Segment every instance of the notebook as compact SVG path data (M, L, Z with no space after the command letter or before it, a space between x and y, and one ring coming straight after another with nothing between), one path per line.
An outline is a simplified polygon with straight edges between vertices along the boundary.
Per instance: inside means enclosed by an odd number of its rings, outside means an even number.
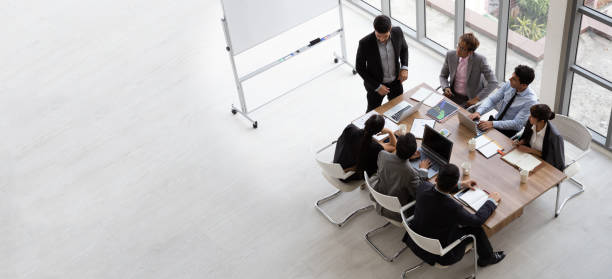
M423 126L427 125L430 127L434 128L435 122L435 120L427 119L418 119L418 118L413 120L413 123L411 127L410 133L411 133L418 139L422 139L423 137L425 127Z
M533 171L535 168L541 164L540 160L534 156L528 153L523 152L517 149L515 149L503 156L502 155L502 159L511 165L523 170Z
M478 211L484 204L488 199L488 194L484 190L476 188L472 190L466 188L454 195L456 199L473 209L474 211Z
M423 101L430 96L430 95L436 93L428 89L421 87L417 92L413 94L410 98L419 102Z
M481 154L487 158L489 158L496 154L498 150L503 150L503 148L496 142L490 138L486 135L482 135L476 138L476 148Z

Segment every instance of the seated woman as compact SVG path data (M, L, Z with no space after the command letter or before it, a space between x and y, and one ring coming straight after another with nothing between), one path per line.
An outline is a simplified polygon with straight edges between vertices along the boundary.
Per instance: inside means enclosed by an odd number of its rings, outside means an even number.
M526 124L522 135L515 143L520 151L533 154L540 157L553 166L562 171L565 169L564 148L564 140L554 125L549 120L554 119L555 115L546 104L535 104L530 109L530 116Z
M338 139L336 146L333 163L339 163L346 172L355 170L355 174L346 179L345 182L354 180L363 179L363 173L364 169L370 176L377 172L377 161L378 153L383 149L389 152L395 151L396 139L392 131L384 127L385 120L382 115L372 115L365 123L364 129L360 129L353 124L349 124L344 130ZM390 137L388 143L375 140L372 136L377 135L386 134Z

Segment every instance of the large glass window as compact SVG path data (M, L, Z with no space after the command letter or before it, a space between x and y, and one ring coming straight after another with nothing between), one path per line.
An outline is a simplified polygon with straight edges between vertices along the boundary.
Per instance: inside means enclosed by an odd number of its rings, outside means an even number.
M415 30L417 29L416 24L416 0L390 0L391 12L391 17L397 20L411 28L411 29Z
M533 68L535 72L535 79L530 86L539 97L540 93L540 87L544 57L544 51L547 20L549 5L549 0L519 0L517 1L511 1L508 31L508 46L506 64L506 77L510 77L514 71L515 67L520 64L529 66Z
M426 37L432 40L442 46L448 49L455 49L454 38L455 14L455 0L427 0L425 9Z
M576 64L608 80L612 80L612 28L596 21L590 17L584 16L581 23L577 52Z
M600 86L577 74L574 73L569 110L569 116L572 118L577 120L599 134L605 137L608 131L610 115L612 106L612 92Z
M612 16L612 10L610 10L610 5L612 2L611 0L584 0L583 4L587 7L591 8L600 12L602 12Z
M496 62L497 38L498 22L499 4L497 4L493 1L485 0L466 0L465 5L465 31L466 33L470 32L475 34L479 41L480 45L476 52L486 57L488 63L493 71L495 71Z
M381 0L360 0L375 8L379 10L379 11L383 10L381 8Z

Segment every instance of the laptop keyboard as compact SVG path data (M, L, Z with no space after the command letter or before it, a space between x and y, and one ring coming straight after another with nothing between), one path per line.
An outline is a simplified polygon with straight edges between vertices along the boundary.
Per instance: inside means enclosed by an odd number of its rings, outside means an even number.
M391 118L396 121L400 121L400 118L403 112L410 108L410 106L408 106L404 108L392 115Z

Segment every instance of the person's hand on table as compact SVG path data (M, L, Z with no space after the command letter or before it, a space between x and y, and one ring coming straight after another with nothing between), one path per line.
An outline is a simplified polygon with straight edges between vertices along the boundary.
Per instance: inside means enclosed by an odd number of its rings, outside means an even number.
M407 80L408 76L408 70L404 69L400 70L400 71L397 79L401 82L405 82L403 81Z
M498 192L494 192L490 194L489 193L489 198L490 198L494 200L498 203L501 201L501 196Z
M473 120L478 120L480 117L481 116L480 113L476 112L469 114L468 117Z
M421 154L420 155L420 151L417 150L409 159L410 160L414 160L419 158Z
M448 97L449 98L453 96L452 92L450 88L446 88L442 91L444 91L444 96Z
M476 98L471 99L466 102L466 106L468 106L468 107L473 105L479 102L479 98L478 97L474 97Z
M422 160L419 164L419 168L425 169L429 169L431 166L431 161L429 159L426 159Z
M484 130L488 130L492 128L493 128L493 122L491 121L480 121L478 125L478 128L484 131Z
M527 153L532 153L532 149L526 146L527 145L522 145L518 145L517 148L519 151Z
M390 91L389 88L384 85L381 85L379 89L377 91L378 94L382 96L383 96L387 95Z
M461 187L469 188L470 190L474 190L476 185L477 185L477 182L471 179L467 179L465 180L460 182Z

